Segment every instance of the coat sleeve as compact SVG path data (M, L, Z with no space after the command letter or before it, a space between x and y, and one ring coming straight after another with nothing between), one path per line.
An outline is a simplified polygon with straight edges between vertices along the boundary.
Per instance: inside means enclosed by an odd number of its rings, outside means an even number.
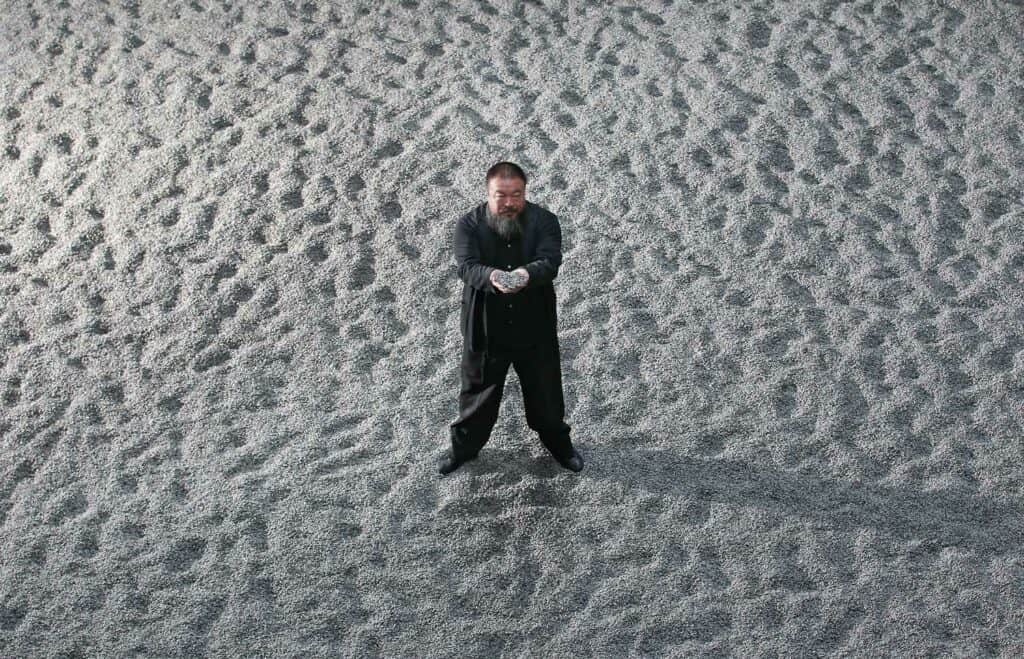
M529 280L525 288L530 289L550 284L557 275L560 266L562 262L560 225L556 216L552 214L541 223L540 230L541 234L536 245L536 259L528 263L524 267L529 274Z
M473 233L468 217L464 216L457 221L454 240L454 249L458 276L463 282L472 287L490 293L499 293L490 282L490 275L496 268L480 264L480 252L476 237Z

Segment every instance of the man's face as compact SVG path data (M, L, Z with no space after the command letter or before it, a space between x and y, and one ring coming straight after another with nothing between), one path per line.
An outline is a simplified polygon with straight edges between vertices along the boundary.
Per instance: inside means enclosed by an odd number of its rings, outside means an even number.
M509 178L495 177L488 182L488 206L492 214L507 219L511 219L520 213L525 206L525 183L519 178Z

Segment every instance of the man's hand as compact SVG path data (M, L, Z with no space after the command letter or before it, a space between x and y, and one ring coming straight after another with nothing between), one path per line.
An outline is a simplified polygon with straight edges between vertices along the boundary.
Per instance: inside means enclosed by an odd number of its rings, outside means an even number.
M495 269L490 276L490 281L494 288L500 292L508 294L517 292L518 291L525 287L529 279L529 273L523 268L519 268L513 272L519 275L523 278L522 283L518 286L509 288L503 285L499 277L498 276L502 271Z
M517 291L522 289L528 284L530 276L528 271L524 268L520 267L511 272L518 273L522 278L522 284L512 291Z
M513 291L507 288L501 284L498 276L501 271L496 269L491 272L490 278L490 282L496 290L497 290L501 293L509 293Z

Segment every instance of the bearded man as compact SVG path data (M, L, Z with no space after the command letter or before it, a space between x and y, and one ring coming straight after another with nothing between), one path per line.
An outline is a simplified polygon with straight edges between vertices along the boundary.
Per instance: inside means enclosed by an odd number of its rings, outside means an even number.
M450 425L451 453L440 466L440 474L449 474L467 461L475 459L488 440L496 421L508 369L514 366L521 385L527 423L559 464L576 473L583 468L582 458L570 442L570 426L566 425L557 329L556 298L553 283L562 261L560 224L555 214L525 199L526 175L518 165L503 160L490 168L484 177L488 198L458 219L455 230L454 247L458 276L464 282L460 321L463 343L460 368L459 417Z

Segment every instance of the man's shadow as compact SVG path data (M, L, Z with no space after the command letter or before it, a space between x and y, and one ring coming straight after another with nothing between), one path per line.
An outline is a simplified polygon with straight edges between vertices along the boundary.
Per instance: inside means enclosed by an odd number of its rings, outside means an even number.
M1019 548L1024 540L1024 499L1017 503L1003 503L981 495L952 492L924 492L901 488L840 481L722 458L701 459L666 450L648 449L626 451L615 447L592 446L582 454L588 465L579 476L619 482L638 495L644 493L673 498L683 497L741 507L755 505L768 511L817 521L822 528L849 531L862 527L874 527L894 539L923 541L923 545L972 547L990 553L1001 553ZM561 474L561 468L554 464L552 474ZM572 501L563 501L559 505L572 507Z

